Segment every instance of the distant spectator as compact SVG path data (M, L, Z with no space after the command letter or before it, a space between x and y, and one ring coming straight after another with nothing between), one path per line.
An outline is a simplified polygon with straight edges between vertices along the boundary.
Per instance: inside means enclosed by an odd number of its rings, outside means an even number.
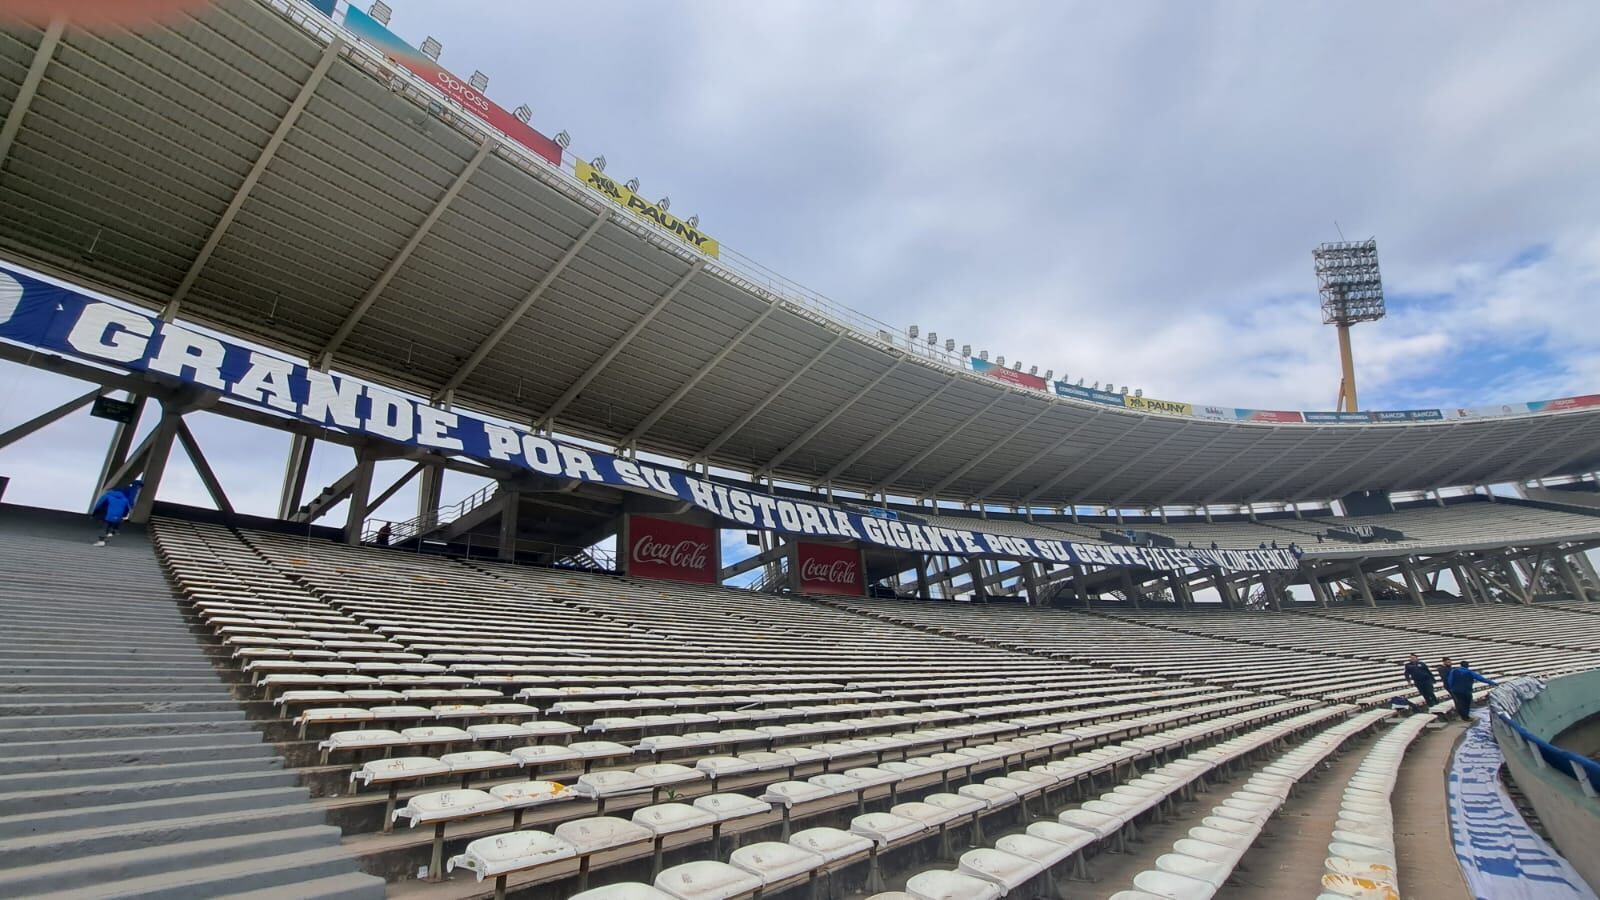
M1420 660L1418 654L1411 654L1404 666L1404 675L1409 682L1414 685L1423 698L1427 707L1432 708L1438 701L1434 691L1435 681L1434 673L1424 664Z
M390 523L385 522L381 526L375 536L374 543L380 547L388 547L392 536L392 532Z
M134 507L143 484L142 480L136 479L125 486L108 490L98 498L90 514L100 517L105 522L105 530L94 546L101 547L106 546L109 540L116 535Z
M1275 540L1270 542L1270 548L1274 550L1279 549L1277 544Z
M1219 548L1217 541L1212 541L1209 548L1213 551L1217 551Z
M1258 549L1262 550L1266 550L1267 546L1266 542L1261 542Z
M1454 668L1451 658L1447 656L1442 658L1442 663L1436 668L1437 680L1438 684L1448 689L1448 678L1449 672Z
M1454 699L1457 711L1463 721L1471 721L1471 714L1473 682L1481 682L1494 687L1498 683L1472 670L1467 660L1462 660L1449 674L1444 685Z

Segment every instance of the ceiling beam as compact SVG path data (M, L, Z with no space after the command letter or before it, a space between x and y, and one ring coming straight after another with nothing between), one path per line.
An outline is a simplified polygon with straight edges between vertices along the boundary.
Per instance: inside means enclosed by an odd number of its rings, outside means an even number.
M1041 405L1041 409L1025 422L1002 439L992 442L981 452L922 493L921 498L926 499L936 494L991 456L1030 428L1048 413L1057 409L1059 405L1046 403Z
M994 398L956 427L946 430L944 436L930 444L869 489L869 493L879 492L918 465L957 435L963 433L1004 399L1011 395L1006 391L999 391Z
M1127 459L1119 466L1079 491L1075 492L1078 496L1092 499L1093 494L1111 480L1120 475L1189 430L1190 424L1186 422L1181 425L1143 451Z
M1191 461L1197 456L1203 453L1219 441L1236 433L1236 426L1229 424L1216 429L1217 433L1195 450L1187 455L1185 462ZM1124 494L1111 501L1110 506L1119 508L1130 499L1131 494Z
M705 258L696 258L685 273L661 295L648 311L638 319L577 379L566 390L546 412L536 425L546 431L551 430L556 419L566 408L671 302L705 266Z
M842 404L836 404L828 414L814 424L755 472L756 476L770 476L771 472L824 430L829 425L873 390L906 361L905 357L901 356Z
M1097 409L1084 421L1075 427L1070 429L1058 439L1015 467L1003 476L979 491L974 496L981 501L993 494L996 490L1007 485L1020 474L1038 462L1056 451L1085 428L1094 423L1104 413Z
M322 371L329 370L334 355L375 303L383 292L481 165L497 146L495 140L484 138L474 155L457 175L410 237L348 314L317 357L315 364Z
M1360 439L1363 435L1360 430L1353 430L1319 453L1304 461L1285 475L1270 483L1259 491L1257 496L1268 495L1299 477L1307 471L1321 466L1325 460L1341 451L1347 446ZM1253 473L1245 479L1239 479L1228 486L1227 491L1231 491L1257 475L1258 471ZM1337 431L1316 428L1317 432L1324 433L1331 439L1338 435ZM1306 436L1301 443L1306 443L1314 438L1315 434ZM1264 469L1271 463L1265 463L1258 469ZM1298 443L1294 449L1298 450Z
M174 320L184 300L284 141L292 130L326 74L345 46L344 42L337 37L328 44L252 167L236 190L234 195L169 299L161 314L162 321L170 322Z
M602 207L589 225L529 292L501 321L490 335L483 340L457 371L436 392L432 400L436 402L446 401L529 311L549 287L593 237L610 217L610 210Z
M1553 416L1552 419L1524 432L1516 439L1498 449L1502 452L1519 449L1525 444L1534 443L1534 450L1520 456L1509 466L1516 466L1545 450L1545 445L1538 440L1553 426L1558 422ZM1467 464L1459 467L1443 478L1435 483L1442 486L1453 486L1459 483L1462 477L1483 465L1485 460L1475 458ZM1500 437L1500 428L1487 428L1483 433L1451 455L1453 457L1463 451L1474 449L1488 437ZM1482 483L1484 479L1472 478L1473 483ZM1508 467L1500 467L1499 471Z
M691 457L691 461L705 461L738 432L742 429L843 341L845 335L841 333L835 335L827 345L819 351L737 420L697 453Z
M1216 476L1216 470L1206 469L1174 490L1167 493L1157 505L1164 507L1185 496L1190 491L1203 482ZM1280 454L1251 469L1249 474L1232 482L1226 490L1230 490L1254 478L1263 470L1286 454ZM1245 451L1235 454L1234 459L1242 459L1247 457L1256 449L1275 435L1275 430L1268 428L1262 430L1256 441ZM1291 447L1291 453L1314 438L1316 434L1306 434ZM1231 430L1225 433L1232 433L1236 426L1227 426Z
M618 443L619 448L630 446L642 436L737 348L777 309L776 304L767 304L761 312L682 384L660 404L648 414L626 435Z
M1416 448L1390 461L1375 472L1368 475L1370 488L1387 489L1386 483L1390 473L1398 469L1403 469L1420 454L1424 453L1444 439L1452 435L1447 429L1451 426L1429 426L1436 427L1440 430ZM1453 458L1468 446L1475 446L1475 440L1441 458L1440 463Z
M66 22L65 17L58 17L50 21L34 54L32 62L14 99L4 122L0 127L0 168L4 167L11 148L51 61L59 44Z
M1318 496L1320 491L1331 488L1324 487L1338 484L1349 472L1359 469L1375 454L1388 449L1397 441L1407 436L1408 432L1405 426L1395 428L1395 433L1380 441L1374 446L1337 469L1330 475L1326 475L1311 484L1305 492L1305 496Z
M910 421L957 383L956 378L949 378L938 389L919 402L889 426L878 430L876 434L817 480L813 487L827 483L844 471Z

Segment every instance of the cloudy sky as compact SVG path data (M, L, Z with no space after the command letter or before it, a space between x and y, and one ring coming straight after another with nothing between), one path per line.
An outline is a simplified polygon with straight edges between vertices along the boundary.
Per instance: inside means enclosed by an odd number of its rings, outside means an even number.
M414 44L438 37L448 69L490 74L489 95L508 108L527 102L541 131L568 130L577 154L608 157L608 174L630 178L745 256L900 329L909 324L1072 377L1134 385L1157 397L1262 408L1332 408L1338 377L1334 333L1320 323L1310 249L1325 240L1377 236L1391 316L1355 331L1363 406L1404 408L1534 399L1600 390L1600 50L1600 6L1592 2L1307 4L907 0L903 2L590 2L578 7L510 0L392 0L394 31ZM104 423L74 421L0 453L0 472L18 476L8 500L57 503L61 473L95 467ZM282 441L219 425L204 428L251 512L273 507ZM76 388L0 367L0 427L9 427ZM200 488L186 472L172 486L175 499ZM319 460L325 484L345 460Z

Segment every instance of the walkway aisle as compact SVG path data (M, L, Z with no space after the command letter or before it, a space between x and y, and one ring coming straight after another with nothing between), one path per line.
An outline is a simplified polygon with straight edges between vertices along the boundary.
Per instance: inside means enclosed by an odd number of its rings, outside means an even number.
M1451 755L1467 723L1440 718L1447 723L1443 729L1425 729L1408 750L1393 796L1398 863L1402 893L1406 900L1459 900L1470 896L1452 845L1447 809L1446 784Z
M84 896L221 896L231 892L270 889L285 897L353 899L383 897L383 881L360 873L340 845L340 829L328 825L273 748L251 724L211 659L220 649L192 633L142 529L130 528L105 548L93 547L96 525L85 516L0 505L0 686L0 881L0 897L23 897L62 891Z

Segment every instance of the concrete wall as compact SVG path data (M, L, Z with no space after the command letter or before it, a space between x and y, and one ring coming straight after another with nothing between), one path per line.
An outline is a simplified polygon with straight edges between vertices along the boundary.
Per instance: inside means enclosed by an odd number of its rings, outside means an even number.
M1541 765L1512 731L1497 722L1495 731L1511 775L1532 804L1555 845L1595 891L1600 894L1600 854L1595 854L1595 834L1600 828L1600 800L1586 796L1570 773L1561 773ZM1522 705L1517 717L1523 726L1547 741L1600 712L1600 669L1550 680L1544 693Z

